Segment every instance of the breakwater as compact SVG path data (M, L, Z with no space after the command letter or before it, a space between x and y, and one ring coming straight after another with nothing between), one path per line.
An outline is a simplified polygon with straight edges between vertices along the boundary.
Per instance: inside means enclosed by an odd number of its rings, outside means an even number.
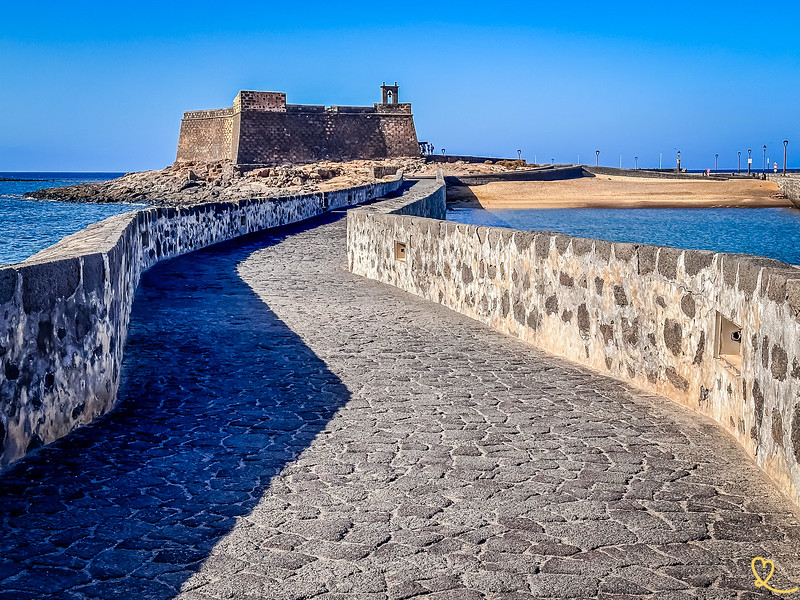
M444 186L441 180L411 195L351 211L348 215L348 265L352 272L392 285L444 305L545 350L668 397L710 417L729 432L795 503L800 502L800 323L800 269L777 261L758 257L595 240L551 233L467 225L443 221Z
M766 178L771 181L777 183L784 195L798 208L800 208L800 175L796 174L789 174L785 175L781 174L767 174Z
M342 190L287 197L202 204L178 208L149 208L111 217L65 239L21 263L0 268L0 468L13 461L109 411L114 406L130 312L137 286L143 272L158 262L232 238L306 219L327 211L361 203L397 190L402 184L402 174L391 181L374 183Z

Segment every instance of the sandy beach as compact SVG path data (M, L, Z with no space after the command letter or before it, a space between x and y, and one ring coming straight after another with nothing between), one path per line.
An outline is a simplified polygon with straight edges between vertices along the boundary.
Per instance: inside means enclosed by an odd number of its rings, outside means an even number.
M496 182L474 186L448 186L448 200L462 205L481 206L488 209L565 208L657 208L792 207L791 202L782 196L776 183L756 179L710 180L653 179L634 177L599 175L600 176L552 181Z

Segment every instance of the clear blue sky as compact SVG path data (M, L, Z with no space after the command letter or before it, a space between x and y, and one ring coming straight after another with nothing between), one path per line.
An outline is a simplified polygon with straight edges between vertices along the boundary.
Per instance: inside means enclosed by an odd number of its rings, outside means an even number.
M369 104L378 100L381 81L399 81L401 101L412 101L418 135L446 152L514 156L518 147L527 159L594 162L594 150L601 149L601 164L632 166L636 154L642 167L656 167L662 151L665 166L674 165L675 149L681 149L684 167L713 168L714 153L720 153L720 168L736 167L736 150L754 149L754 164L760 168L764 143L769 157L782 163L782 139L789 138L789 164L800 168L800 5L796 2L653 3L565 2L333 2L228 3L197 1L190 3L4 3L0 25L0 170L80 170L125 171L164 167L174 160L181 111L228 106L239 89L286 91L290 103Z

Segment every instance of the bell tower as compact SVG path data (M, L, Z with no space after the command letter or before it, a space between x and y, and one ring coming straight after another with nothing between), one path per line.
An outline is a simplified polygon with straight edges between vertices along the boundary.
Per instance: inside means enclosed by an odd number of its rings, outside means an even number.
M384 81L381 87L381 104L399 104L398 95L398 85L396 81L393 85L387 85Z

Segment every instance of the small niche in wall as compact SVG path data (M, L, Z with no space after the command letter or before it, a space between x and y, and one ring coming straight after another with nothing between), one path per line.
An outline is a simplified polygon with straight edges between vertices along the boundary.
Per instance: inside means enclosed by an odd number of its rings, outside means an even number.
M724 316L717 311L716 316L714 358L722 359L739 372L741 369L741 353L742 327L724 317Z
M406 261L406 244L402 242L397 242L396 240L394 248L395 259L399 261Z

